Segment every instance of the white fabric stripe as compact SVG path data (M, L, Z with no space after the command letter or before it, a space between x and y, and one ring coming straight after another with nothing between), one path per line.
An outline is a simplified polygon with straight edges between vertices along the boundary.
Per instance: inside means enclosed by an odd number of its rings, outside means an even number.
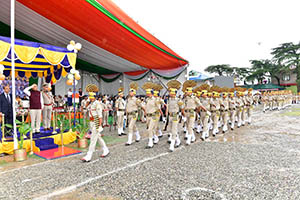
M166 70L161 70L153 69L152 71L157 74L162 76L170 78L171 77L173 77L183 72L186 68L187 67L183 67L179 68Z
M124 73L125 77L131 80L135 80L139 79L145 75L145 74L149 72L149 70L144 73L139 75L131 76Z
M81 51L78 53L78 57L81 59L98 66L115 71L122 72L143 70L146 69L138 65L113 54L101 48L82 38L63 28L58 25L26 7L20 3L16 1L16 29L44 43L50 44L58 46L65 46L72 40L81 43L83 47ZM0 0L0 20L5 23L9 24L10 9L10 5L9 1L5 0Z

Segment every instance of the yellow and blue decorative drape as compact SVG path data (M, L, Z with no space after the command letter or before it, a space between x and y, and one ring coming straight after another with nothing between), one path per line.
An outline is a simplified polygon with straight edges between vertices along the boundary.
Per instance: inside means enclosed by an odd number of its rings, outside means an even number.
M28 78L45 77L46 82L55 84L56 81L60 79L61 76L65 77L69 71L73 68L75 68L77 55L73 52L68 50L65 48L33 42L15 39L15 65L16 77L26 77ZM3 74L6 76L9 76L11 72L11 59L10 42L10 38L0 36L0 64L4 65L5 69Z

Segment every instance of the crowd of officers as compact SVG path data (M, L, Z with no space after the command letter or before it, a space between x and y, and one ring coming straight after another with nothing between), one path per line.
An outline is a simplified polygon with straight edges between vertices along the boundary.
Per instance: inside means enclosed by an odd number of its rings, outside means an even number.
M181 145L179 124L183 124L184 137L186 145L190 145L196 140L196 136L195 132L200 134L200 139L205 141L210 135L214 137L221 132L226 133L229 129L233 130L245 125L246 123L250 124L252 120L252 114L254 106L259 102L263 104L263 111L278 109L282 109L292 104L293 98L291 91L281 91L253 94L252 89L238 88L222 88L215 86L211 87L206 84L196 87L196 82L190 80L186 81L182 84L176 80L168 81L168 99L163 99L158 95L163 88L161 85L150 82L145 83L142 87L145 90L147 98L143 101L135 96L138 86L135 82L131 82L128 97L124 101L124 89L120 87L114 106L116 111L118 135L126 135L124 132L124 122L126 121L128 125L128 140L125 145L128 146L133 144L133 139L138 143L141 139L140 133L136 124L138 117L145 118L147 130L148 142L146 148L152 148L158 143L162 133L159 123L161 119L165 124L165 129L168 134L169 149L172 153L175 148ZM90 120L90 124L92 132L91 143L88 153L82 160L86 162L90 161L98 139L103 149L102 157L108 156L109 151L101 137L102 126L104 115L102 102L94 101L95 97L95 92L89 92L89 99L92 99L92 104L89 103L84 112ZM179 97L177 94L181 87L184 95ZM142 110L142 117L140 112Z

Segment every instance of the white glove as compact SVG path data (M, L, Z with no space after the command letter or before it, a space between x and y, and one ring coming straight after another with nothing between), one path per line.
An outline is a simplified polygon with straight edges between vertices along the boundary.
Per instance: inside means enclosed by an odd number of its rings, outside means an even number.
M119 117L120 116L120 112L118 110L117 112L117 116Z
M207 113L210 117L211 116L211 112L209 111L207 111Z
M167 118L163 117L162 118L163 123L166 123L166 119Z
M99 126L99 128L97 130L100 134L103 130L102 126Z
M125 114L124 116L124 120L127 120L127 116Z
M183 121L186 122L187 120L187 118L186 117L182 117Z

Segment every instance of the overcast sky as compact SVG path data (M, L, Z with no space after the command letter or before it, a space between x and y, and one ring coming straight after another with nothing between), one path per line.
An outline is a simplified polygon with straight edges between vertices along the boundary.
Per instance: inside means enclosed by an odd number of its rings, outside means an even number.
M181 56L190 62L190 69L202 71L209 65L222 64L228 64L238 67L248 67L250 59L261 59L270 58L270 49L284 42L300 42L300 0L112 0L131 17L147 30Z

